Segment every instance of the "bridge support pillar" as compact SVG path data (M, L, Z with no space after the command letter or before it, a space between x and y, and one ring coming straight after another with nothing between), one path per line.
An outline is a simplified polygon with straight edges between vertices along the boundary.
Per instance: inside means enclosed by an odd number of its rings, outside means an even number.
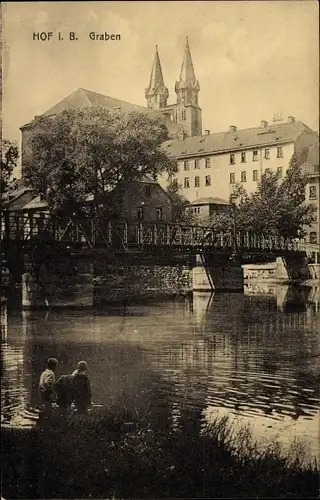
M220 292L235 291L242 291L244 286L243 281L243 271L241 266L229 260L228 257L218 258L212 255L201 254L196 256L196 264L193 268L193 290L196 291Z
M67 258L59 261L44 264L39 268L35 268L26 255L25 272L22 276L22 305L23 309L32 309L56 307L93 307L93 302L94 279L93 264L85 260Z

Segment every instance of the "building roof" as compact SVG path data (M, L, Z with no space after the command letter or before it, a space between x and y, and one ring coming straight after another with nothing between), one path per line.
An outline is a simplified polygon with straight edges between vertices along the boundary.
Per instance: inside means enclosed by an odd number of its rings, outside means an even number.
M210 134L201 136L188 137L182 140L171 140L167 141L162 145L165 151L176 157L200 156L211 153L211 154L250 149L257 147L289 143L294 141L305 131L318 135L302 122L298 122L273 124L262 127L251 128Z
M34 198L28 203L21 208L24 210L39 210L48 208L48 203L40 198L40 196L37 196Z
M191 202L188 206L193 205L191 206L202 205L208 205L212 204L221 205L230 205L230 203L226 200L220 198L208 197L202 197Z
M53 116L70 109L84 109L90 107L99 107L99 106L113 110L119 110L125 112L136 111L149 114L151 116L164 116L160 111L141 106L107 96L85 89L80 88L76 90L40 116ZM167 127L170 135L175 137L180 131L180 127L175 123L165 117ZM35 121L32 121L20 127L22 130L27 127L32 125Z

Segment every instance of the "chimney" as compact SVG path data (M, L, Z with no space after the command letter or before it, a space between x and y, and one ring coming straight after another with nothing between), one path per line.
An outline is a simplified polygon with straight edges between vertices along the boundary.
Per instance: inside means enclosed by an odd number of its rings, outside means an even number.
M295 117L293 116L289 116L288 118L288 122L291 123L295 123Z
M229 132L236 132L237 128L236 126L232 125L230 126L229 127Z
M205 132L205 135L210 135L210 130L207 129L203 132Z
M268 122L265 120L261 120L261 124L260 127L262 128L266 128L268 126Z

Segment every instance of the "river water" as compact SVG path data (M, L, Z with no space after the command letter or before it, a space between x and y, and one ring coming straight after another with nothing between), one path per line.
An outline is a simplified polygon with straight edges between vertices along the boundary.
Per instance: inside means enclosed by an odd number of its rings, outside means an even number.
M246 289L244 293L210 294L196 293L193 297L128 306L114 306L88 312L71 310L26 312L18 310L7 310L5 305L1 305L1 357L2 379L1 402L2 423L12 425L31 425L25 415L26 407L36 404L38 378L49 356L59 358L58 375L72 371L80 359L88 361L94 403L104 405L117 404L135 408L138 413L152 407L153 411L163 412L165 406L170 411L176 426L184 408L195 409L202 424L217 416L229 415L232 425L249 425L255 437L261 441L276 437L286 446L296 437L307 442L312 456L319 456L320 361L320 288L312 287L291 288L278 286Z

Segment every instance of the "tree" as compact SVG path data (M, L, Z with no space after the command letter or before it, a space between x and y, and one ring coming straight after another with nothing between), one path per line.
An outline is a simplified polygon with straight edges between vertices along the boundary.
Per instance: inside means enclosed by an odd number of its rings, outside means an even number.
M172 202L172 206L173 220L179 223L194 223L193 218L190 213L185 210L189 203L189 202L181 193L181 189L177 182L170 182L167 187L166 190L170 197Z
M86 205L88 198L92 199L97 203L105 198L106 194L114 189L118 184L140 179L148 175L155 179L162 172L174 173L177 168L176 161L165 154L159 146L169 137L163 118L136 112L125 113L99 107L80 110L67 110L53 117L40 117L36 122L29 143L30 152L25 165L25 177L32 188L46 199L51 209L75 209Z
M18 160L19 156L19 151L17 143L7 140L2 140L2 156L1 161L0 184L0 192L1 194L7 191L13 170L17 165Z
M251 195L236 193L235 208L236 225L237 229L251 231L265 236L270 235L274 235L286 237L301 237L305 234L304 226L312 224L316 208L310 205L305 203L305 191L308 180L307 174L303 173L301 166L307 153L304 150L299 153L295 153L292 157L284 180L281 182L277 174L267 170L262 176L257 188L256 192Z

